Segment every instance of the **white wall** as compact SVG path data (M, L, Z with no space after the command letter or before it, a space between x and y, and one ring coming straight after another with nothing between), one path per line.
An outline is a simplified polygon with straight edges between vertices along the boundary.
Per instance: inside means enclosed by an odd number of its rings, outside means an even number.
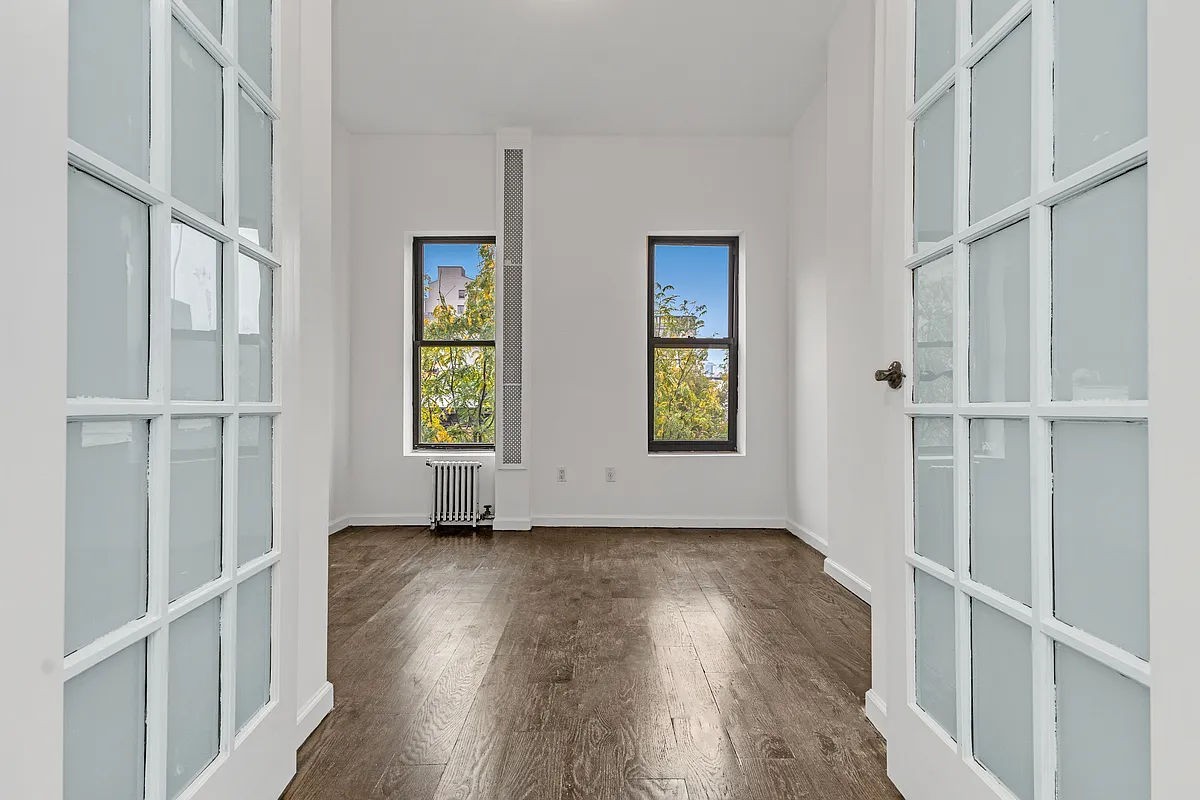
M791 145L793 187L790 224L791 258L789 273L789 341L791 345L788 400L790 420L788 510L789 527L826 552L828 548L828 432L826 271L827 183L826 178L827 130L827 91L823 86L794 129Z
M66 332L66 234L67 196L65 150L67 131L67 2L0 3L0 95L5 121L0 127L1 177L9 190L0 195L0 231L6 246L1 268L9 290L0 292L0 377L0 411L6 423L0 453L0 507L3 511L4 568L0 586L0 608L4 629L3 657L0 661L0 686L7 688L0 732L0 798L57 798L62 792L62 662L64 598Z
M336 525L349 514L351 426L351 379L350 297L351 189L350 156L351 138L349 132L335 119L333 123L332 140L333 201L332 208L332 310L333 381L332 418L333 436L329 498L331 524Z
M881 573L882 555L877 498L882 476L875 453L885 388L873 382L872 372L900 354L884 353L879 315L882 288L873 263L873 226L874 6L871 0L847 0L829 34L826 85L800 119L792 136L793 172L792 262L791 266L793 346L791 404L794 417L789 515L797 530L824 546L831 573L865 596Z
M526 332L530 342L530 463L534 522L545 524L632 523L782 526L785 509L786 385L785 338L788 183L786 139L696 139L535 137L531 154ZM350 467L347 515L359 522L418 523L427 513L425 455L404 454L409 401L403 366L408 348L409 285L404 273L411 234L495 231L495 140L491 136L351 136L351 142ZM649 456L645 440L645 302L646 236L654 231L742 231L745 300L743 356L744 455ZM617 483L604 483L604 466L617 467ZM568 483L556 483L555 467L568 468ZM491 485L485 482L485 502L491 502Z
M532 452L532 500L535 523L650 523L781 527L784 515L786 397L786 281L788 184L786 139L696 139L534 137L529 231L532 246L528 306L532 383L529 393ZM646 236L652 232L721 231L741 233L743 291L742 390L744 455L648 455L646 439ZM556 483L555 468L561 465L568 469L568 483ZM605 483L604 467L616 466L617 483Z
M355 136L350 137L350 368L350 478L345 511L356 523L419 524L428 514L426 454L405 454L405 434L411 423L405 367L411 338L405 326L411 304L411 281L405 275L413 233L495 233L495 138L488 136ZM483 503L492 503L491 468L486 469ZM489 454L481 458L489 467L495 459Z

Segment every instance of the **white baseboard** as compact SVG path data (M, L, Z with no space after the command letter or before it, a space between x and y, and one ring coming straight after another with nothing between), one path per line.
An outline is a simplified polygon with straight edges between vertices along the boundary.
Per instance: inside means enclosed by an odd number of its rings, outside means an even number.
M494 531L527 531L531 529L532 523L529 518L510 518L496 517L491 524Z
M795 536L823 555L827 555L828 551L828 541L810 530L791 520L787 520L785 523L787 530Z
M308 700L300 710L297 717L297 747L305 741L313 732L324 718L332 711L334 704L334 686L327 680L322 687Z
M651 528L746 529L783 529L785 525L782 519L771 517L736 517L661 515L638 516L606 515L552 515L536 515L532 521L535 526L558 527L616 527Z
M427 526L429 522L428 514L368 514L366 515L349 515L341 518L330 524L330 534L349 527L370 526Z
M863 580L832 560L827 557L824 563L824 572L852 593L869 605L871 604L871 587Z
M874 689L868 691L865 700L865 714L867 718L886 741L887 737L886 729L887 711L887 705Z

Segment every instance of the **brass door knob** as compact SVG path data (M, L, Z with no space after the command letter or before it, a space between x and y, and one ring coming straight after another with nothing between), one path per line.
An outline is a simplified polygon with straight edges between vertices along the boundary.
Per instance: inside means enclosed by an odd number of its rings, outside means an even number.
M878 382L886 382L891 389L895 390L900 389L906 376L899 361L893 361L887 369L875 371L875 380Z

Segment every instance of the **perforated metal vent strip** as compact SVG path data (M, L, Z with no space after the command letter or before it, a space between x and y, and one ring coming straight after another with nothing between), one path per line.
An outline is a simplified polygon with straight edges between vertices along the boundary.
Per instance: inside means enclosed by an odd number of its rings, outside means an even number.
M518 385L505 385L503 389L502 401L504 412L504 421L502 435L502 459L505 464L522 464L522 437L521 433L522 399L522 387Z
M504 153L503 264L503 336L502 340L501 455L503 464L518 465L522 463L523 345L523 249L524 223L523 215L524 171L524 152L519 149L506 149Z

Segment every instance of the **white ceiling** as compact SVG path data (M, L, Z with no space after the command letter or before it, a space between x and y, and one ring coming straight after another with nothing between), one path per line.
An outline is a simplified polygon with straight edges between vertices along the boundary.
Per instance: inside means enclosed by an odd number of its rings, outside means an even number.
M824 76L825 35L842 0L335 0L335 103L340 120L353 132L489 133L506 126L530 127L541 133L651 134L777 134L789 131Z

